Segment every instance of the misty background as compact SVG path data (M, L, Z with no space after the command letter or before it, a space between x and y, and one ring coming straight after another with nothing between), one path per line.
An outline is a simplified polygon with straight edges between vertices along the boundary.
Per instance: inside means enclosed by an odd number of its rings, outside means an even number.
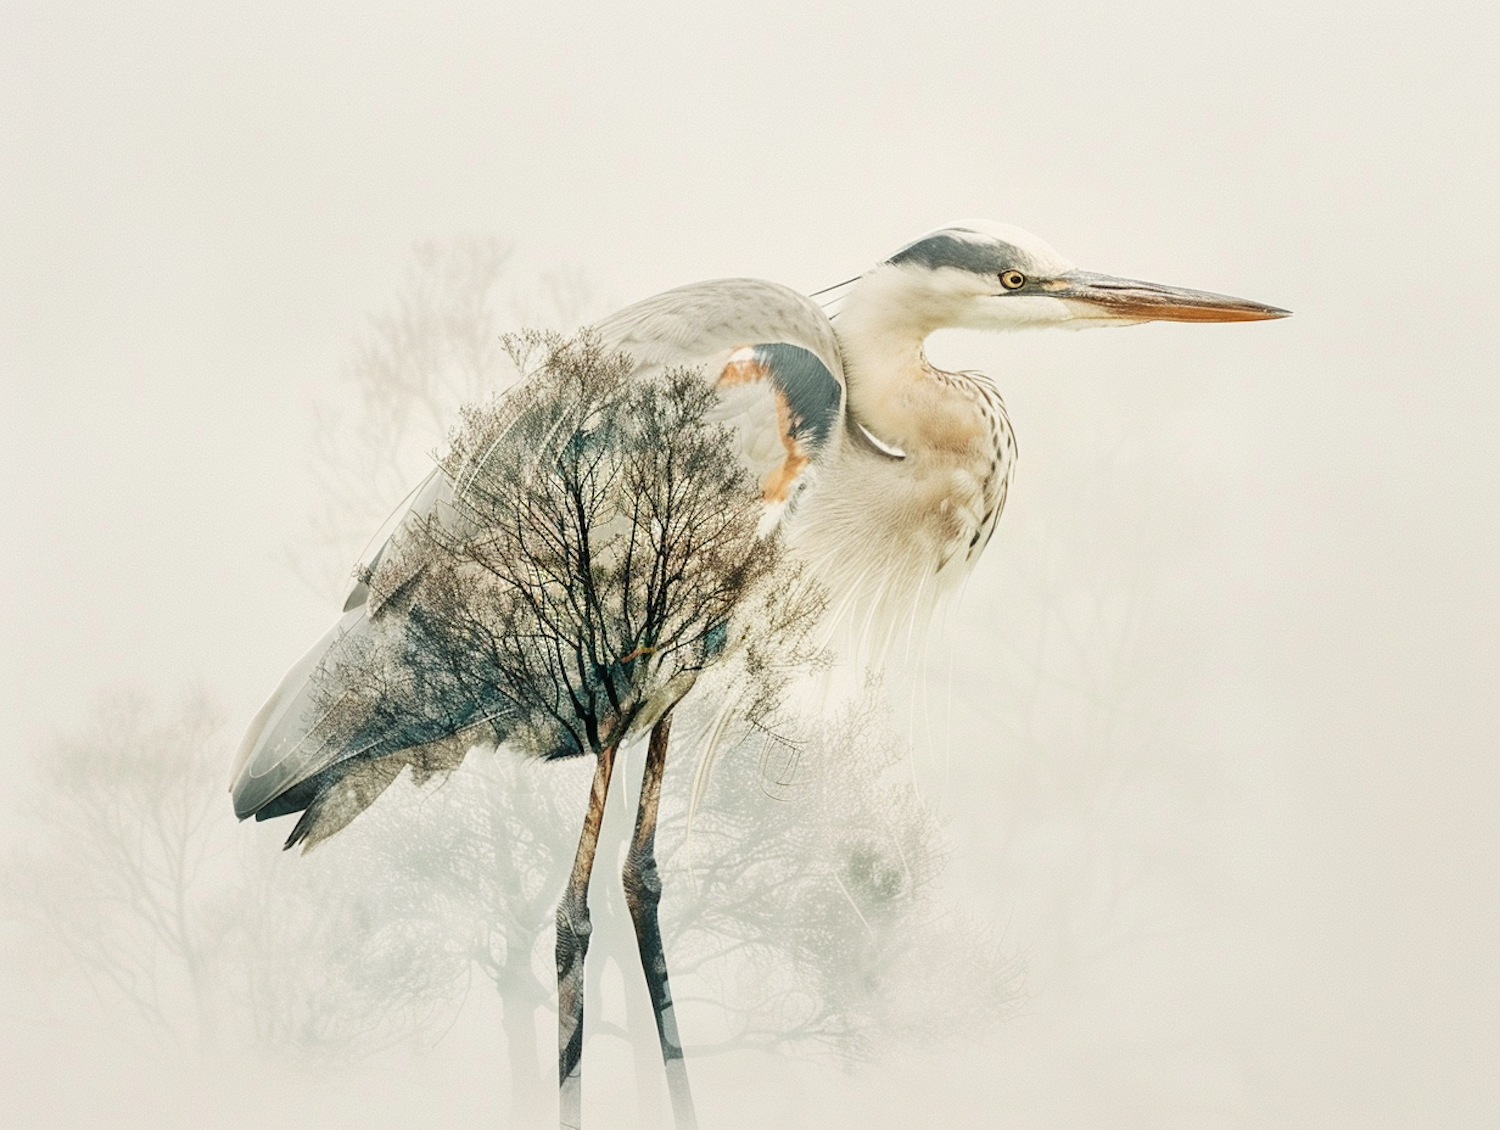
M307 860L276 853L283 828L203 825L196 872L235 896L205 903L206 920L257 957L206 983L240 995L200 1009L181 982L161 1023L118 996L98 997L18 909L108 874L86 851L48 855L50 844L107 842L93 813L222 791L237 736L290 662L328 627L338 576L329 501L392 506L445 423L409 420L383 471L362 385L370 354L436 256L503 250L489 302L500 331L530 320L575 321L680 283L724 275L766 276L809 291L843 280L938 223L976 214L1027 226L1085 268L1242 295L1295 310L1273 326L1143 326L1127 332L940 337L933 359L995 375L1021 442L1019 473L995 540L929 649L889 678L890 739L935 846L929 924L961 908L996 961L994 1022L944 1045L932 1019L969 1023L945 979L890 959L921 991L870 1060L799 1044L693 1061L706 1126L1486 1126L1500 1118L1500 772L1497 768L1497 328L1496 14L1490 6L1204 5L744 5L729 13L681 4L515 11L498 5L10 5L0 12L0 512L5 920L0 988L0 1084L18 1124L380 1126L504 1124L512 1100L499 995L444 955L453 919L411 914L392 970L357 969L427 1007L369 1024L358 976L307 978L349 963L347 945L255 908L302 888L313 906L359 885L361 851L400 851L378 809ZM625 1041L591 1041L584 1115L603 1127L650 1117ZM134 735L141 751L200 750L201 776L161 771L161 788L109 790L103 735ZM85 898L70 927L96 941L113 920ZM464 786L513 796L498 764ZM390 890L425 907L421 882Z

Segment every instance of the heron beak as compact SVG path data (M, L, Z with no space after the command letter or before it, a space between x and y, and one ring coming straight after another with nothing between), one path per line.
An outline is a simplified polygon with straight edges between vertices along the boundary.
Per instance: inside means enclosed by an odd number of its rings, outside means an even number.
M1288 316L1290 311L1246 299L1081 271L1070 271L1042 287L1054 297L1088 306L1084 316L1134 322L1154 320L1185 322L1234 322L1276 319Z

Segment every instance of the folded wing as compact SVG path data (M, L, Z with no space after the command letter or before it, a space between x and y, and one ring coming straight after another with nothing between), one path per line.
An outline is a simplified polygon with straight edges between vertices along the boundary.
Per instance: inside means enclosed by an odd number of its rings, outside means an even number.
M813 482L820 460L841 440L844 423L844 386L836 339L825 315L811 300L787 288L760 280L730 279L677 288L624 309L595 327L607 349L630 356L637 379L651 379L684 366L701 371L720 393L716 419L732 427L737 456L759 484L764 508L763 532L775 528L794 507L798 495ZM237 816L261 819L307 810L289 842L320 839L341 827L391 782L406 762L395 756L401 749L379 735L365 735L352 747L345 729L334 724L338 704L323 701L319 677L362 649L373 633L389 630L399 610L373 600L367 581L392 545L416 522L454 522L453 484L435 468L383 525L359 569L339 620L290 671L252 722L237 754L231 791Z

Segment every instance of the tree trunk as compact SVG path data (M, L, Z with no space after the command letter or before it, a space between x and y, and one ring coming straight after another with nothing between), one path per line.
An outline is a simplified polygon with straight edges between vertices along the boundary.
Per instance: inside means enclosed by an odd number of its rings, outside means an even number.
M507 1125L515 1130L543 1126L548 1122L547 1101L550 1089L546 1087L538 1052L538 1039L535 1023L536 1007L514 999L503 1002L503 1025L506 1037L510 1080L510 1115Z

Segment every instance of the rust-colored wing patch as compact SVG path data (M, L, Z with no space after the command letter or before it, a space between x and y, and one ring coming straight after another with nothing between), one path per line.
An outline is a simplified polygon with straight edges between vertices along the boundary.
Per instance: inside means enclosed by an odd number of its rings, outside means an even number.
M721 389L770 379L772 375L771 367L756 358L752 347L742 347L733 353L719 376L717 383Z
M785 502L790 496L793 487L811 459L804 451L794 431L794 420L788 400L778 388L775 393L778 431L786 454L781 466L763 481L763 499L768 502Z
M740 417L745 462L760 478L763 499L768 505L789 502L804 471L816 457L830 433L842 404L841 388L817 357L799 348L781 344L745 346L733 351L717 379L718 388L728 394L749 392L752 386L763 385L766 396L758 408L747 408ZM780 459L771 454L779 449Z

